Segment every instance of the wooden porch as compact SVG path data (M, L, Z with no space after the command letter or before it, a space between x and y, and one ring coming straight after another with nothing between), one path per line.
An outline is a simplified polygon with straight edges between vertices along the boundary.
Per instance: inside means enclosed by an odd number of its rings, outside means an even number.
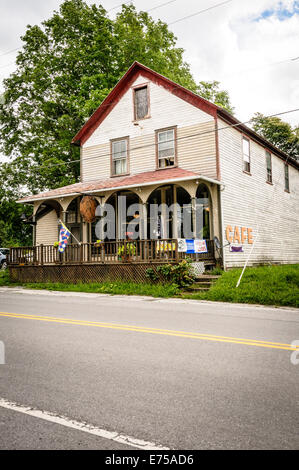
M201 261L215 263L215 246L213 240L207 240L207 253L196 253L186 254L178 251L178 239L164 239L162 240L134 240L109 241L96 244L87 243L77 244L71 244L67 246L64 253L59 253L58 248L52 245L42 245L27 247L14 247L10 249L10 253L8 259L8 266L35 266L58 265L113 264L131 263L133 264L148 263L177 263L186 258L191 258L195 261Z

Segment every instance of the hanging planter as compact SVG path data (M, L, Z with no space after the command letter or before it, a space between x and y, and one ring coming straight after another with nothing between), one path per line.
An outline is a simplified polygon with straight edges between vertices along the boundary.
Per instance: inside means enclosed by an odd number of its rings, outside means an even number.
M97 205L97 201L91 196L84 196L81 201L80 204L80 213L84 221L90 223L94 221L95 219L95 214Z

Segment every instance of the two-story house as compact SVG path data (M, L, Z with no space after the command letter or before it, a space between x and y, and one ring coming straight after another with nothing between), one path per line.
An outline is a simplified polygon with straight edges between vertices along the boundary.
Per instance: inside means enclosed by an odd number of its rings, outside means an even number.
M299 263L299 164L240 122L228 112L139 63L135 62L73 139L72 143L81 147L81 181L75 184L23 198L18 202L33 204L35 225L34 244L52 245L58 238L58 219L62 220L80 242L96 242L95 223L85 223L80 214L80 201L84 195L92 195L100 206L109 203L115 208L115 240L122 233L126 233L127 220L120 222L118 215L118 195L125 195L127 204L139 203L141 208L139 216L143 223L142 239L148 237L151 215L149 208L152 203L172 205L176 202L190 211L194 238L213 240L215 236L219 238L225 268L242 265L252 249L250 264L271 263ZM185 235L181 232L182 216L175 211L171 213L160 214L158 236L176 239ZM201 205L202 223L198 224L195 210L199 200Z

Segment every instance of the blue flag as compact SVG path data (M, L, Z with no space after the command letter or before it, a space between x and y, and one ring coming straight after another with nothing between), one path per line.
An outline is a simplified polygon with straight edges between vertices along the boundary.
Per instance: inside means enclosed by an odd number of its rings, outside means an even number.
M58 250L61 254L62 253L64 252L68 242L68 240L71 234L65 225L61 222L61 227L59 237L59 243Z

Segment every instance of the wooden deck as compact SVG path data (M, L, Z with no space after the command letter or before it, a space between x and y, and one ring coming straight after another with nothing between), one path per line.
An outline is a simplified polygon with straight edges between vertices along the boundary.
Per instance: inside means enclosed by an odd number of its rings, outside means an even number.
M215 249L213 240L207 240L208 253L186 254L178 251L178 241L175 239L166 239L162 240L137 240L131 241L127 240L107 242L103 242L98 245L87 243L67 245L64 253L59 253L58 248L52 245L42 245L27 247L14 247L10 249L10 253L8 257L8 264L11 266L34 266L57 265L109 264L136 263L177 263L186 258L191 258L195 261L215 261Z

